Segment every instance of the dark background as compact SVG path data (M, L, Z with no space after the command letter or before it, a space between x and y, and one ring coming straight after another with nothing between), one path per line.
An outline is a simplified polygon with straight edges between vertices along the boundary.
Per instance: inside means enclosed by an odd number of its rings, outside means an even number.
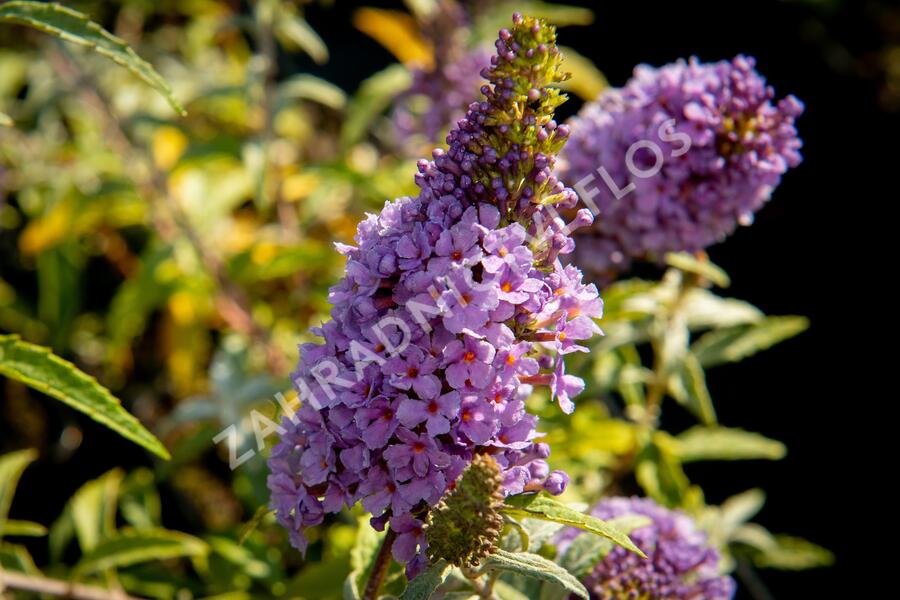
M809 315L813 327L800 337L736 365L720 367L709 372L709 383L723 425L742 427L784 441L790 449L786 460L773 463L719 463L690 468L689 475L706 490L711 504L752 487L764 487L769 499L758 520L771 530L805 537L837 553L835 567L798 573L762 571L762 578L776 598L868 597L863 588L881 589L879 578L856 575L883 548L869 546L863 537L874 525L871 499L877 481L867 479L862 468L876 460L880 438L873 424L891 399L872 390L884 377L872 362L884 351L874 350L864 337L872 333L887 335L885 300L873 283L891 273L883 268L877 280L873 266L891 239L875 231L889 222L890 177L900 92L887 86L886 46L900 44L900 11L894 3L858 1L754 2L569 2L591 7L597 15L593 26L562 28L559 41L594 60L613 85L622 85L638 62L660 65L693 54L706 61L730 58L739 53L753 55L779 97L792 92L806 103L806 112L797 125L805 144L803 165L789 173L753 226L743 229L709 253L734 279L728 294L750 301L768 313ZM146 463L147 454L87 420L70 415L84 430L84 443L73 456L42 462L25 472L19 493L31 500L13 516L51 522L76 487L114 466ZM396 60L376 43L352 28L351 17L356 2L338 2L331 7L311 6L306 16L331 49L332 60L323 68L296 56L282 58L281 73L307 71L324 76L351 92L362 79ZM576 111L582 102L574 98L561 111L562 118ZM369 1L364 4L400 8L400 2ZM58 433L65 423L51 422L47 428Z
M794 93L807 107L797 126L804 141L804 163L788 174L752 227L744 228L709 252L713 260L731 274L733 282L728 294L749 301L768 314L803 314L811 318L811 329L799 337L735 365L714 368L707 376L722 424L760 432L785 442L790 452L781 462L713 463L689 468L688 474L704 488L713 504L754 486L766 489L768 500L757 520L773 531L801 536L827 547L838 555L834 567L802 572L761 571L762 579L775 598L884 597L884 585L876 578L857 576L883 549L865 542L866 500L875 483L866 479L864 467L877 459L880 438L872 424L887 399L870 389L880 377L867 336L875 329L887 333L887 323L879 324L881 296L875 287L874 265L887 239L875 233L890 219L885 197L896 189L886 182L895 156L898 90L888 85L886 47L900 44L900 9L896 3L859 1L753 2L567 2L592 8L597 16L591 26L562 28L558 40L592 59L615 87L625 83L637 63L661 65L692 54L707 62L745 54L757 57L757 67L781 97ZM310 12L308 17L335 53L327 73L347 89L393 59L380 46L348 27L352 3L340 3L335 7ZM582 102L575 97L560 110L562 118L577 111ZM399 7L399 2L365 2L369 5ZM737 597L749 597L743 588Z

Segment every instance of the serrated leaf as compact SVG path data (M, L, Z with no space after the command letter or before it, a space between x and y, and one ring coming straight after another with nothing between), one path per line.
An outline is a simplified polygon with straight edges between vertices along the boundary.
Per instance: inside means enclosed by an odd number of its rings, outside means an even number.
M564 57L563 69L573 75L570 79L560 84L561 89L571 91L586 101L594 101L609 84L602 72L597 68L591 60L569 47L559 47Z
M559 560L560 565L575 576L580 578L588 574L615 546L609 539L597 536L585 535L577 535L566 549L564 554ZM638 515L630 515L610 520L609 523L624 533L629 534L634 530L650 524L650 518Z
M20 0L15 0L0 5L0 22L7 22L28 26L75 44L88 47L126 68L165 97L174 110L183 116L187 114L184 109L174 97L171 87L153 68L149 63L140 58L126 42L107 31L84 14L56 3L50 3Z
M628 536L606 522L590 515L579 512L544 494L525 494L508 497L502 511L512 516L544 520L575 527L609 539L621 546L645 558L647 556L632 542Z
M687 409L705 425L712 425L716 423L716 413L707 386L704 371L697 358L692 353L688 353L683 357L681 369L670 377L668 388L672 397Z
M589 597L587 590L576 577L555 563L539 555L530 553L513 553L503 550L498 550L493 554L489 555L483 562L485 568L511 572L535 579L546 581L559 585L569 592L587 600Z
M730 279L726 272L716 265L711 262L707 259L699 259L695 256L687 253L670 253L665 256L665 263L681 271L699 276L723 288L727 288L730 284Z
M76 577L112 568L118 568L151 561L183 557L195 557L207 554L209 549L206 543L195 537L179 532L162 529L152 529L148 530L122 530L112 537L102 542L79 561L74 570Z
M696 426L677 436L677 453L682 462L692 462L704 460L751 460L755 459L778 460L786 455L786 447L782 443L759 434L735 428L713 427L704 427Z
M411 581L408 584L400 597L400 600L428 600L437 588L442 584L451 568L446 561L441 560L426 569Z
M27 449L6 454L0 457L0 528L5 524L18 482L23 472L38 456L37 450Z
M0 112L0 126L10 127L14 126L14 122L9 116L2 112Z
M164 459L171 457L159 440L154 436L132 415L125 410L118 399L92 377L77 369L72 363L52 354L49 349L25 342L13 335L0 336L0 374L25 384L70 406Z
M48 533L47 529L39 523L29 521L15 520L8 520L4 521L0 520L0 537L9 536L38 537L43 537Z
M373 75L362 82L357 92L348 105L341 133L341 143L345 149L359 141L363 136L371 123L390 103L395 95L408 88L411 81L411 73L402 65L394 64Z
M699 338L692 346L692 350L704 368L726 363L739 361L796 335L807 329L809 325L808 318L797 316L774 316L765 318L757 323L726 328L708 332Z

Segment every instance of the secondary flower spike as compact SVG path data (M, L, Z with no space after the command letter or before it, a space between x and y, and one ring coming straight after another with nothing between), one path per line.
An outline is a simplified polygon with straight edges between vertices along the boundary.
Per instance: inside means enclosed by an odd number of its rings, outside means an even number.
M593 516L606 520L631 515L649 516L650 524L630 532L631 539L648 555L649 559L642 558L620 547L615 547L599 562L583 582L596 600L629 600L637 598L651 600L730 600L735 594L735 582L730 577L719 574L719 553L707 544L706 535L697 529L693 521L683 513L663 508L650 499L616 497L602 500L592 511ZM563 532L560 543L562 549L582 532L573 529Z
M591 220L582 213L566 228L553 205L572 208L577 197L550 172L569 131L552 120L554 110L564 99L555 86L563 79L554 28L541 21L516 14L512 30L501 30L481 101L474 103L448 136L448 152L434 151L434 161L420 161L416 180L421 193L390 202L359 225L354 246L337 246L347 258L346 275L331 291L332 319L314 330L325 342L303 344L294 382L302 400L299 411L282 419L284 431L269 460L271 504L297 549L306 549L305 528L322 523L324 516L361 501L379 530L388 524L398 535L394 555L412 576L426 564L427 540L422 533L425 516L478 453L489 455L497 465L504 495L544 489L556 495L564 490L568 477L548 467L549 448L536 433L537 417L526 411L524 401L534 385L546 385L566 413L575 409L571 398L584 384L564 371L563 355L584 349L570 342L600 332L592 319L601 316L602 304L595 286L583 284L577 267L562 265L558 257L574 248L568 231Z
M572 138L561 158L558 175L577 190L586 204L599 210L596 224L579 239L578 259L609 278L627 269L633 259L659 260L668 251L698 251L728 236L738 224L751 224L754 212L764 205L785 172L801 163L800 142L794 123L804 107L793 95L774 102L774 91L756 71L754 58L739 56L730 61L705 64L692 57L657 69L641 65L623 88L606 91L595 101L587 104L571 122Z

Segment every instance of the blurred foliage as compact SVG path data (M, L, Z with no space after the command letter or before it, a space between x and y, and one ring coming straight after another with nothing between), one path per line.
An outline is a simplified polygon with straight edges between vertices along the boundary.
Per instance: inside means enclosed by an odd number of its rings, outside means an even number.
M432 50L420 27L434 2L409 1L409 13L365 8L356 13L354 25L384 45L399 61L347 91L310 73L279 70L294 54L327 66L330 49L303 16L308 3L273 0L249 2L119 0L71 2L71 6L101 24L136 54L98 33L121 69L100 54L31 29L0 24L0 330L48 347L97 380L164 442L172 460L118 467L86 482L66 501L56 522L45 524L7 518L19 476L40 455L73 453L82 439L79 427L68 424L59 440L50 440L29 391L13 380L0 380L11 433L1 448L37 447L0 456L0 567L37 578L67 579L150 598L336 598L361 587L380 539L357 508L309 532L311 547L306 560L294 552L266 509L265 432L293 399L287 379L299 343L329 314L328 289L344 272L333 242L349 242L363 213L394 197L414 193L414 163L392 153L382 127L392 100L409 86L412 65L427 64ZM685 462L782 458L786 448L776 440L718 423L704 369L744 359L807 328L802 317L769 317L745 302L716 295L711 285L728 285L728 276L703 257L675 256L661 281L631 279L605 290L604 338L570 366L590 382L576 414L564 420L543 396L533 398L557 466L575 475L567 500L588 503L608 493L643 493L694 515L735 564L798 570L831 562L829 552L801 539L774 535L752 521L765 499L756 489L711 507L684 471ZM472 43L488 42L514 7L565 24L589 24L593 15L587 9L530 2L473 3ZM575 569L579 556L541 556L553 528L531 517L505 531L504 545L524 544L557 582L567 580L541 560ZM574 51L572 92L591 99L607 84L601 72ZM676 435L658 428L664 400L691 414L698 424ZM505 599L550 592L510 574L496 588ZM383 590L398 597L404 588L402 571L394 564ZM464 588L453 572L443 569L437 578L451 594ZM36 539L46 546L47 559L37 566L32 556ZM533 567L508 561L497 567L518 573ZM599 546L580 549L594 558L609 550ZM246 456L239 470L227 467Z

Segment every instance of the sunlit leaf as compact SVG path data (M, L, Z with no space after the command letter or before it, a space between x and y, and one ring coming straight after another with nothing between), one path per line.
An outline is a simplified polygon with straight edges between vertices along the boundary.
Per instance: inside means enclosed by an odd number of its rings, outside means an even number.
M572 526L607 538L619 545L641 556L645 556L643 552L631 541L629 537L606 522L590 515L582 513L542 493L540 494L525 494L508 497L502 511L514 517L530 518L551 521L565 525Z
M179 532L162 529L140 530L126 530L120 531L114 536L102 542L94 549L83 556L74 569L76 576L82 576L107 569L127 566L145 562L183 557L195 557L205 555L209 550L208 545L198 538Z
M795 316L773 316L767 317L757 323L726 328L709 332L700 337L692 346L692 350L704 368L726 363L739 361L800 333L808 328L810 322L805 317Z
M4 570L30 574L33 575L39 575L40 571L35 564L33 559L27 548L21 545L2 542L0 545L0 570Z
M716 423L716 413L706 383L705 375L702 367L696 357L692 353L687 353L682 362L681 369L669 378L669 391L673 398L685 407L705 425L711 425Z
M335 85L325 80L306 73L302 73L289 77L278 85L278 95L279 105L285 106L289 101L301 99L314 101L333 109L340 110L346 106L347 98L343 90Z
M773 535L766 545L750 555L757 567L785 570L802 570L830 566L834 561L834 556L832 552L818 545L801 538L785 535Z
M559 560L559 564L575 576L580 578L588 574L615 546L611 540L599 536L583 535L578 535L571 542L563 555ZM646 526L651 522L649 518L639 515L631 515L610 520L609 523L624 533L629 534L634 530Z
M61 401L115 431L122 436L140 445L160 457L168 459L169 455L164 446L132 415L126 411L115 397L92 377L80 371L72 364L52 354L48 349L25 342L12 335L0 336L0 374L18 381Z
M15 520L8 519L4 522L0 520L0 537L9 536L36 537L43 537L48 533L47 529L39 523L29 521Z
M699 258L688 253L670 253L665 256L665 261L668 265L686 273L690 273L701 277L723 288L730 286L730 279L725 271L705 258Z
M323 40L303 17L291 11L289 4L279 2L275 20L273 24L275 33L281 42L289 49L299 49L304 52L318 64L323 64L328 61L329 55L328 49Z
M2 112L0 112L0 126L10 127L14 126L14 122L9 116Z
M483 562L485 568L506 571L532 578L550 582L561 586L567 591L585 599L589 597L587 590L576 577L557 564L539 555L530 553L513 553L503 550L498 550L493 554L489 555Z
M169 85L153 68L150 64L142 59L121 39L108 32L84 14L60 4L20 0L16 0L0 5L0 21L29 26L69 42L88 47L109 58L130 71L164 96L175 111L182 115L186 114L185 110L175 98Z
M428 41L422 37L414 18L402 12L392 10L368 7L364 7L357 10L353 16L353 23L356 28L374 39L403 63L408 64L415 63L429 68L433 62L433 56L432 49Z
M9 453L0 457L0 526L3 526L6 521L17 485L22 473L37 457L37 451L29 449Z
M430 566L411 581L409 583L400 598L400 600L428 600L437 589L443 582L451 566L442 560Z
M370 526L369 519L365 517L358 517L357 522L357 530L354 544L350 554L350 563L351 571L344 584L343 595L344 600L357 600L361 598L364 587L375 561L383 539L383 534L379 534Z
M786 447L782 443L759 434L733 428L696 426L677 436L677 452L682 462L691 462L705 460L750 460L755 459L778 460L786 455Z

